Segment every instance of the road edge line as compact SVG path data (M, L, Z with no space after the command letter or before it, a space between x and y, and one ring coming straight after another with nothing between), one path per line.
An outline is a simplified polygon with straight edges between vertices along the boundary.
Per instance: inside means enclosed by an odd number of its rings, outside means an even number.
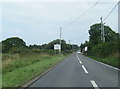
M120 69L117 68L108 64L106 64L102 62L95 60L86 56L84 57L88 58L93 61L106 66L110 68L114 69L118 71L120 71ZM83 54L83 56L84 56L84 55Z

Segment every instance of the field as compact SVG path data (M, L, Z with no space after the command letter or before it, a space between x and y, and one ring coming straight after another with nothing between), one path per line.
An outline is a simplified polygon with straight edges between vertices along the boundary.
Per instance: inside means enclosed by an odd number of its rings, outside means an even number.
M18 87L25 83L26 82L30 80L39 75L51 67L65 58L65 56L63 55L59 56L61 55L55 55L39 54L34 53L32 54L27 54L23 55L17 54L12 55L10 54L3 54L2 61L3 59L2 64L3 69L2 72L3 76L2 77L2 86L5 87Z

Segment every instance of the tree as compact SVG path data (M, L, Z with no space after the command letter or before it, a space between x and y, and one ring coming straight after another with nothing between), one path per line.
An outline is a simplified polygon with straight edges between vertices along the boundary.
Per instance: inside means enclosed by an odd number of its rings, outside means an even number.
M79 47L77 46L79 45L73 44L71 46L72 51L73 50L78 50Z
M51 42L46 45L45 44L45 49L54 49L54 45L57 44L59 44L60 42L60 40L58 39L52 41ZM68 49L69 49L69 45L67 44L66 43L64 40L61 40L61 44L62 51L64 51Z
M2 42L0 42L0 53L2 53Z
M99 24L95 24L91 26L89 32L89 36L90 34L89 38L90 42L91 42L95 45L99 44L101 41L101 25Z
M88 47L89 46L89 42L87 41L86 40L84 44L81 43L80 47L80 51L83 52L85 51L85 47Z
M11 37L13 38L9 38L7 39L2 41L2 52L5 53L3 52L8 52L10 49L14 47L15 48L20 48L27 47L25 42L21 39L17 37Z
M101 39L101 24L97 23L99 24L95 24L90 27L89 34L90 35L89 38L89 42L85 42L84 44L81 44L81 50L84 50L84 48L87 44L88 48L87 54L90 55L99 56L103 57L115 54L119 48L119 40L120 40L119 36L120 34L115 32L108 26L105 26L104 24L104 30L105 42L102 42Z
M43 46L39 45L33 44L35 45L29 45L29 48L32 49L42 49L42 47Z
M82 52L83 50L84 52L84 49L87 45L88 47L88 51L86 52L91 53L93 52L90 52L94 49L92 48L96 49L94 48L95 46L98 47L96 46L103 43L101 40L101 24L99 23L96 24L92 24L94 25L90 26L89 35L90 35L89 38L89 42L86 41L83 45L82 43L80 47ZM119 38L119 34L115 32L108 26L105 26L104 24L104 30L105 42L118 42ZM99 47L98 48L99 50Z
M96 45L101 43L101 24L95 24L91 26L89 32L89 36L90 34L89 39L91 43L92 41L92 44ZM111 42L117 40L119 38L119 34L114 32L109 26L104 26L104 30L105 40L107 42Z
M108 42L118 41L119 35L119 34L113 31L109 26L106 26L104 27L105 31L105 41Z

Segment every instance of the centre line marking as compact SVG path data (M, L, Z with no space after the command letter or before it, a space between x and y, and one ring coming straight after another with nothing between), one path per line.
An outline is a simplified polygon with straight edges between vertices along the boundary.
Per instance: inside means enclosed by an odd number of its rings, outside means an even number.
M77 58L80 64L82 64L82 63L78 56L77 57Z
M82 67L86 74L87 73L88 73L87 69L83 66L85 65L82 65Z
M82 63L79 59L79 63L82 64Z
M95 83L96 82L92 80L90 81L93 86L95 89L99 89L98 85Z
M77 55L77 59L80 60L78 56Z

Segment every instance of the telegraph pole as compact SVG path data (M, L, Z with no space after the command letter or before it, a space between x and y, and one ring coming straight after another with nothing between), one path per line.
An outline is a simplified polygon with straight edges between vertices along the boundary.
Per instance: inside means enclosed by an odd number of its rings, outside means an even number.
M103 41L103 36L102 38L103 33L102 26L102 17L100 18L101 22L101 41Z
M60 45L59 54L61 54L61 47L62 49L61 44L61 37L62 27L60 27Z
M70 40L69 41L69 49L71 49Z
M104 26L104 22L103 24L103 42L105 42L105 35Z
M105 42L104 29L104 24L102 18L103 17L100 18L101 22L101 41L104 42Z

